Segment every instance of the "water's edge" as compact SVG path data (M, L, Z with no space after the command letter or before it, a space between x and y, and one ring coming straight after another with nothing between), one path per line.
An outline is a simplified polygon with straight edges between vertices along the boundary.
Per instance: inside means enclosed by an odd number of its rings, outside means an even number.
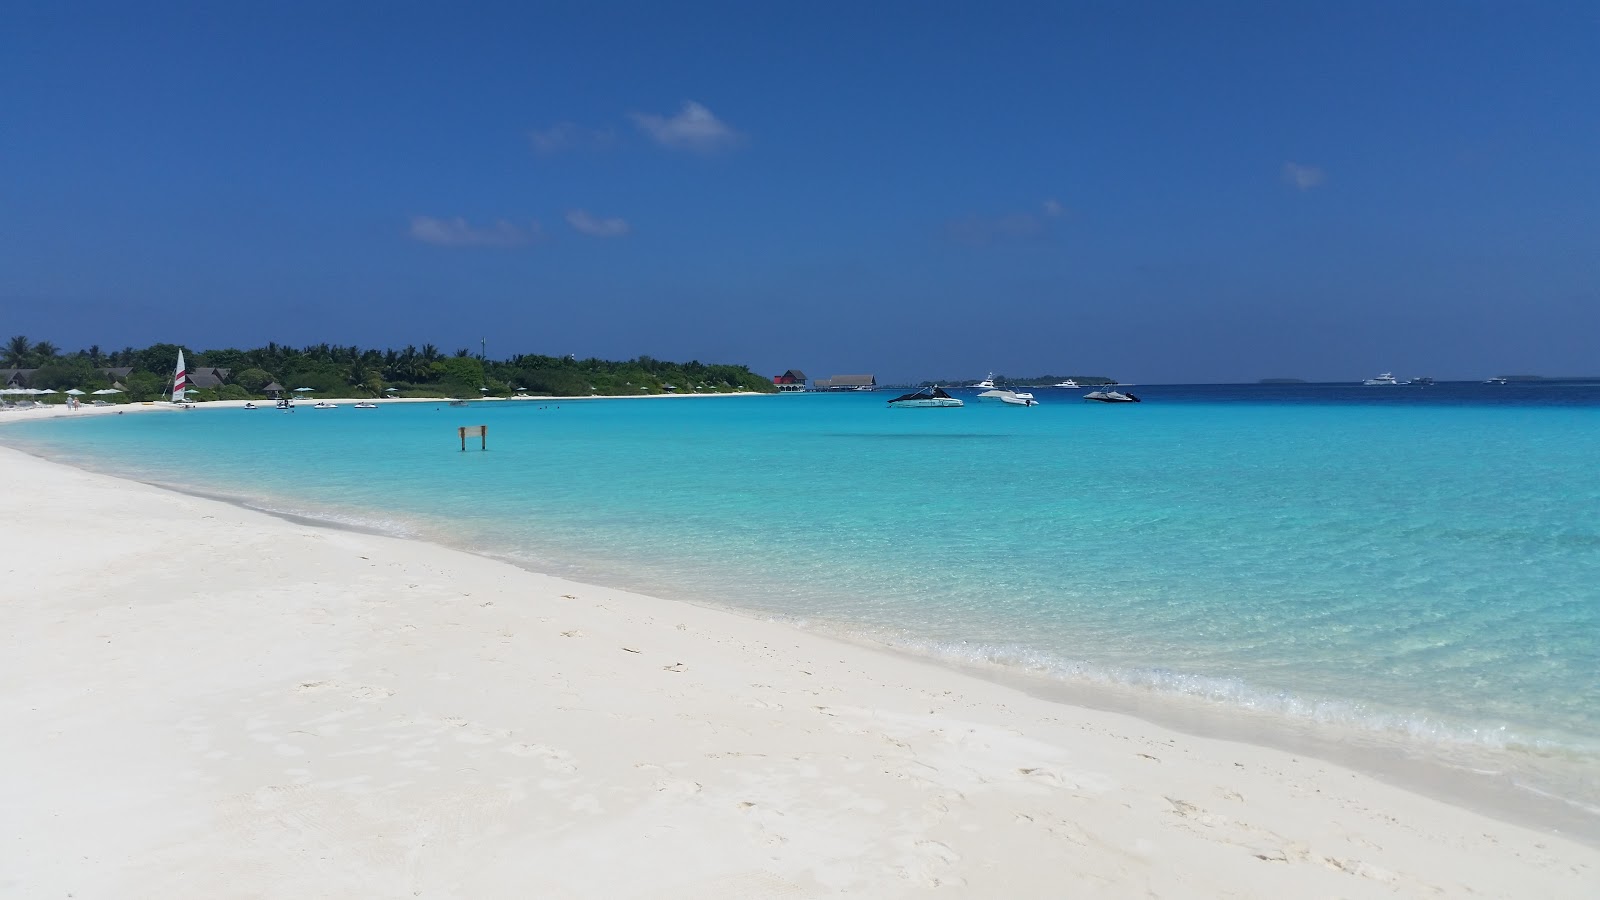
M512 555L485 552L444 540L272 508L270 501L227 495L178 483L148 480L87 465L53 459L25 447L2 443L6 447L52 464L265 514L297 525L428 544L602 589L626 590L751 619L776 622L851 645L908 658L1006 686L1063 706L1122 714L1190 736L1252 745L1317 759L1355 770L1401 789L1514 824L1554 833L1600 848L1600 811L1567 798L1560 784L1529 782L1501 770L1491 752L1462 747L1458 753L1430 752L1382 736L1228 706L1199 698L1097 681L1071 681L996 663L981 665L893 643L845 626L763 614L675 591L577 581L568 575L548 572Z

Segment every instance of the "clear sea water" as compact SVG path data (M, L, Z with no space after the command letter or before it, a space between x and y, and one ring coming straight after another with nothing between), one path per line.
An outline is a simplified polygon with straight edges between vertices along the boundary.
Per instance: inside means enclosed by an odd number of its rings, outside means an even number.
M377 410L222 410L60 421L0 429L0 441L77 465L226 496L258 507L442 541L561 575L750 612L1073 687L1153 695L1395 743L1421 754L1469 749L1494 765L1538 760L1565 771L1558 792L1586 807L1600 802L1600 385L1134 386L1143 404L1084 404L1073 390L1034 389L1043 405L1025 409L969 403L964 410L887 410L890 393L721 398L387 405ZM490 452L458 452L457 425L488 424Z

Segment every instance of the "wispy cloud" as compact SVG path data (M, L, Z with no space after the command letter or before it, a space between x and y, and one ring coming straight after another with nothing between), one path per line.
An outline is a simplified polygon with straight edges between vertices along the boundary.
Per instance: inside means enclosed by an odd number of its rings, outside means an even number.
M607 149L613 142L616 134L610 129L594 129L568 122L562 122L545 129L536 129L529 132L530 144L535 151L546 156L569 151L586 151Z
M532 223L526 228L522 228L502 219L489 225L478 227L472 226L462 217L443 219L426 216L414 216L411 220L409 233L412 238L421 242L441 246L484 246L507 247L523 244L538 239L543 231L537 222Z
M730 148L742 142L743 136L718 118L706 106L687 100L678 114L670 117L643 113L631 113L630 117L641 131L663 146L673 149L706 153Z
M1303 191L1317 187L1324 183L1326 176L1324 171L1320 167L1312 165L1304 165L1293 162L1285 162L1282 171L1284 180L1288 183Z
M985 245L998 242L1027 240L1040 237L1047 232L1050 220L1064 215L1065 209L1061 203L1054 199L1047 199L1040 204L1039 211L1023 211L994 216L978 216L947 222L946 233L950 238L959 242L974 245Z
M631 231L631 227L627 221L619 217L599 218L582 209L573 209L566 213L566 220L573 229L585 235L603 238L623 237Z

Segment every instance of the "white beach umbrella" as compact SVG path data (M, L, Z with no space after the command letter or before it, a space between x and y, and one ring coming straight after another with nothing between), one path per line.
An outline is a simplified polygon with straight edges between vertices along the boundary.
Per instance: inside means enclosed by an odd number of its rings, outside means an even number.
M97 395L108 395L122 393L124 392L115 388L107 388L94 391L92 394Z
M53 389L34 389L33 392L40 395L51 395L59 393L59 392Z
M74 388L66 391L65 394L72 396L80 396L85 394L87 392Z
M304 392L311 392L315 390L308 387L300 387L293 390L297 393Z

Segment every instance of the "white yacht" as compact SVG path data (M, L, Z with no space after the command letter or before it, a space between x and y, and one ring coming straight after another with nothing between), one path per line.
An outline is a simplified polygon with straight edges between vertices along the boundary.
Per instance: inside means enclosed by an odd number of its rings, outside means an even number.
M888 403L889 408L955 408L964 406L963 401L951 396L942 389L937 387L929 387L892 399Z
M1069 378L1061 382L1052 385L1057 388L1074 389L1081 387L1074 379Z
M996 387L994 380L994 374L991 372L986 378L979 382L968 387L979 390L990 390Z
M1404 385L1411 383L1408 381L1400 381L1391 373L1383 373L1375 378L1367 379L1362 382L1365 385Z

